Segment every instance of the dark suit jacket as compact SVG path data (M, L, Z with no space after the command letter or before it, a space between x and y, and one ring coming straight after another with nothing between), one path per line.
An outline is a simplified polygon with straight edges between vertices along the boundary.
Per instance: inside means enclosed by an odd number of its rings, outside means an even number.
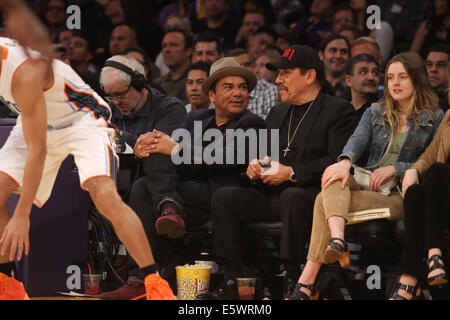
M346 100L328 95L321 90L317 97L313 107L308 113L305 118L297 133L297 151L295 164L293 167L298 183L293 183L289 182L279 186L279 188L285 188L291 186L296 186L305 188L314 187L320 188L321 182L321 176L326 167L336 162L338 157L341 153L345 144L352 133L356 125L356 115L353 106ZM289 113L290 105L284 103L280 103L271 110L266 120L268 129L280 129ZM280 149L279 155L281 159L283 155Z
M195 155L194 147L202 149L202 155L205 151L204 144L202 141L202 137L195 133L195 121L197 125L201 124L201 136L215 120L215 109L208 109L206 110L195 110L188 113L183 128L189 132L191 139L190 141L180 141L180 147L185 151L190 150L190 163L186 163L179 165L179 172L183 180L196 179L203 176L209 183L212 192L223 186L238 186L241 184L242 174L246 171L249 161L249 142L247 141L244 148L236 143L234 144L234 148L230 149L230 145L226 144L227 140L222 134L223 140L214 144L215 152L219 152L219 154L223 154L222 163L206 164L203 158L201 162ZM256 133L258 129L265 129L266 125L263 119L247 110L237 118L228 122L225 126L227 130L230 129L234 130L239 129L245 131L249 129L255 129ZM244 163L236 163L236 155L239 153L246 155ZM233 164L226 161L226 154L230 155L232 151Z

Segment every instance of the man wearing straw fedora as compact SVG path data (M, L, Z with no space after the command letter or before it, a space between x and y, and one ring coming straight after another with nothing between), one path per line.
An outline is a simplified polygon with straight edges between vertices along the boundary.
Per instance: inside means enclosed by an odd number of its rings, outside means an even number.
M143 219L145 228L157 261L160 253L166 257L169 253L168 247L174 243L165 237L161 237L157 235L166 235L170 238L180 237L185 234L185 230L199 227L211 219L211 199L215 191L223 187L247 185L249 181L245 176L245 171L250 160L249 151L251 147L259 145L255 139L251 144L248 140L243 144L236 143L230 144L229 135L235 133L244 135L252 133L257 134L258 130L265 128L265 123L263 119L247 110L249 99L249 94L255 86L257 79L252 72L240 66L238 62L232 57L227 57L219 60L212 64L209 77L202 83L202 90L214 105L214 109L198 110L191 111L187 116L184 124L180 130L175 130L171 137L156 130L139 137L134 148L135 155L141 158L157 153L171 155L173 162L177 164L177 170L180 176L180 182L176 190L184 203L185 217L174 214L169 214L159 217L155 216ZM130 196L130 203L135 199L148 199L137 181L132 189ZM138 215L146 212L145 205L141 209L135 208ZM209 135L214 135L214 138L205 138ZM245 161L238 161L239 157Z

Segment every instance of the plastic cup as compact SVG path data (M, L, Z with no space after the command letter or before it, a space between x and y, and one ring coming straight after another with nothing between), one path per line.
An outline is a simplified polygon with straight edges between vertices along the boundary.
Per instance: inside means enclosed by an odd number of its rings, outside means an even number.
M99 295L100 283L102 276L101 274L83 274L84 286L86 295L97 296Z
M207 293L209 290L211 271L211 266L198 264L199 265L190 265L178 266L176 267L177 283L177 289L178 293L177 298L180 300L195 300L197 295Z
M239 298L241 300L253 300L255 292L256 282L256 278L236 278L238 290Z

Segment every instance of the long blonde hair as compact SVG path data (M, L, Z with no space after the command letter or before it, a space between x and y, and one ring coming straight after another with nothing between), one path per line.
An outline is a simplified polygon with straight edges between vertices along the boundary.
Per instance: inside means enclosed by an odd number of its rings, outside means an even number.
M400 120L400 114L398 108L398 104L391 95L388 88L388 76L387 76L389 67L392 63L401 62L411 80L414 87L413 95L408 106L408 118L412 118L415 122L418 115L424 112L431 113L433 109L438 107L438 102L439 100L431 85L423 59L415 52L405 52L396 55L388 61L385 69L384 90L383 95L379 103L384 106L384 111L383 116L390 126L394 133L401 127Z

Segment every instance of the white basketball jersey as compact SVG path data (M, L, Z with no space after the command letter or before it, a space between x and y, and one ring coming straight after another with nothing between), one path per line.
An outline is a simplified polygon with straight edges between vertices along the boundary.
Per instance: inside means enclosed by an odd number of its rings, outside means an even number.
M109 121L111 116L111 111L109 105L81 79L75 71L68 65L54 58L52 64L54 81L51 87L44 92L47 110L47 123L49 128L57 129L69 126L75 121L88 114L93 120L102 119ZM13 109L20 113L20 106L16 105L11 90L11 84L14 73L21 64L31 58L41 58L38 52L26 49L30 57L27 56L23 49L15 40L7 38L0 37L0 46L3 50L3 58L0 76L0 98Z

